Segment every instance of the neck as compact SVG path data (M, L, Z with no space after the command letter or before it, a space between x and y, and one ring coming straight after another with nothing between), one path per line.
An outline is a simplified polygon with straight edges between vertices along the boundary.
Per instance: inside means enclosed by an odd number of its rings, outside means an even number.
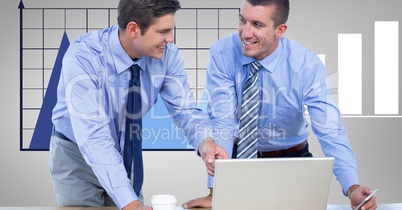
M127 33L126 30L122 29L119 28L118 33L119 40L121 45L125 51L130 57L131 59L136 60L140 59L141 57L142 56L138 56L134 49L132 40L133 41Z

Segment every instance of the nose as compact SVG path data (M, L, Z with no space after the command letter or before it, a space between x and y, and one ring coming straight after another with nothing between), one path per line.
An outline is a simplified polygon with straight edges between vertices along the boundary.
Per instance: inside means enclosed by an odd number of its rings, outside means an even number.
M253 34L253 30L250 24L248 23L241 26L241 28L242 32L241 30L241 34L244 39L251 38L252 38Z
M169 43L173 43L174 41L174 39L173 30L170 30L167 35L165 39L165 41Z

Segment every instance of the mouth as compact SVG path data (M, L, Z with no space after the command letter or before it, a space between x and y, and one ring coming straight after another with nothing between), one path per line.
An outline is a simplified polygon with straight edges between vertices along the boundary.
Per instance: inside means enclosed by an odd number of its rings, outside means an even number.
M257 43L257 41L252 42L254 41L247 41L243 40L243 43L246 45L253 45Z
M163 49L167 46L165 45L161 45L156 48Z

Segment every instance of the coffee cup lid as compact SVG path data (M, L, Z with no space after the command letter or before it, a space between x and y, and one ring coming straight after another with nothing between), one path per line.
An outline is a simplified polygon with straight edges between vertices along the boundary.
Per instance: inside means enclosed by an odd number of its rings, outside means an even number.
M177 201L176 197L173 195L161 194L163 195L153 195L151 201L151 203L165 204L169 204L176 203Z

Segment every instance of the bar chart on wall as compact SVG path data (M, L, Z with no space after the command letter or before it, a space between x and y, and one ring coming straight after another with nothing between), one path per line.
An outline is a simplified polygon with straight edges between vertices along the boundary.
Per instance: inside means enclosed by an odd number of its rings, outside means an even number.
M117 24L117 8L26 8L21 0L19 5L20 17L21 54L20 73L21 80L20 91L20 151L48 150L52 129L51 114L57 99L56 91L60 75L62 58L71 42L82 34ZM178 45L185 64L190 86L197 101L201 100L204 87L207 62L209 58L209 46L218 39L231 33L237 31L237 17L239 12L239 8L183 8L176 13L176 25L174 29L175 39L174 43ZM170 119L162 100L159 100L143 119L143 126L149 128L147 133L143 133L143 150L188 150L192 148L181 132Z
M370 113L371 116L385 116L396 117L400 115L399 108L399 42L399 21L375 21L374 23L374 76L374 92L375 108L374 113ZM338 34L338 80L339 108L341 112L346 115L363 115L362 108L363 107L362 98L363 91L362 86L364 72L362 67L363 61L363 50L362 41L364 34L355 33Z

